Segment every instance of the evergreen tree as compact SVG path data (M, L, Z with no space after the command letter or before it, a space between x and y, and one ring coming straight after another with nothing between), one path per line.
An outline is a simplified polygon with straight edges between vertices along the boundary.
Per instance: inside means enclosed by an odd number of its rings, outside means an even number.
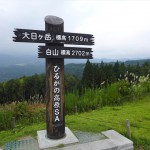
M105 78L105 67L103 61L100 63L99 72L100 80L100 84L104 82Z
M112 84L110 83L114 82L115 77L112 64L109 64L105 66L105 72L106 80L107 84Z
M78 78L74 75L68 73L66 74L65 75L65 92L71 92L75 89L77 89L79 82Z
M120 74L120 70L118 69L120 69L120 65L118 61L114 64L114 73L116 80L115 78L116 82L119 78Z
M93 79L94 81L93 76L93 70L92 65L89 60L87 60L83 73L82 77L82 81L81 81L83 86L86 87L92 88L93 86L93 81L94 83Z

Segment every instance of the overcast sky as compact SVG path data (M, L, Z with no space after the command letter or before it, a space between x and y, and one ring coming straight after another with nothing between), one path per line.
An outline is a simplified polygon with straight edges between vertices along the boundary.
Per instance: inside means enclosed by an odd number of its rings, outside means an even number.
M127 58L131 59L136 58L150 58L150 0L0 0L0 54L7 53L15 55L28 54L37 56L38 52L38 45L42 44L14 42L12 40L14 28L44 30L45 26L44 20L45 16L50 15L58 16L64 20L64 32L75 32L80 33L93 34L95 38L95 46L88 46L93 48L93 52L94 58L112 58L118 59L123 58Z

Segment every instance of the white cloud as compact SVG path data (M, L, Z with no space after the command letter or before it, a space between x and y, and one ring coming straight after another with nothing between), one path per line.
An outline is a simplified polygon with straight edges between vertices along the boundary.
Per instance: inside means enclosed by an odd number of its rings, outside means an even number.
M24 1L16 0L0 0L0 16L1 22L0 26L1 32L0 39L1 43L0 48L1 53L4 49L8 52L13 51L20 53L32 52L30 50L35 48L35 44L21 43L13 43L12 40L13 32L14 28L19 28L36 29L40 30L44 29L44 17L47 15L54 15L63 18L65 23L65 32L72 32L93 34L95 38L95 45L91 47L93 47L93 51L94 57L116 58L127 57L133 58L136 57L146 57L150 56L150 43L149 45L150 37L150 1L146 0L81 0L28 0Z
M148 1L100 1L102 2L95 1L94 6L94 11L93 11L91 16L87 18L82 26L79 26L77 29L78 32L81 31L93 33L95 37L95 44L94 48L95 52L95 57L110 57L112 56L116 58L125 57L146 57L148 56L144 54L150 54L150 52L146 49L150 49L150 46L148 41L150 40L150 36L146 35L146 32L150 31L150 20L147 18L150 18L150 2ZM132 55L129 54L131 53Z

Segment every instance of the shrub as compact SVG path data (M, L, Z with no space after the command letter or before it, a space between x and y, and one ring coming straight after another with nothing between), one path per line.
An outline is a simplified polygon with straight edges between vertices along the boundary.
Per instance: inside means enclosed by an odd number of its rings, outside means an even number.
M75 107L77 106L77 102L79 99L78 92L74 92L70 93L66 93L65 96L65 109L67 114L70 114L75 112Z
M12 112L7 110L8 111L1 111L0 114L0 130L4 130L9 129L12 127Z
M20 103L17 103L15 108L14 109L14 117L18 120L25 117L29 117L31 114L31 112L27 103L23 102L18 102Z

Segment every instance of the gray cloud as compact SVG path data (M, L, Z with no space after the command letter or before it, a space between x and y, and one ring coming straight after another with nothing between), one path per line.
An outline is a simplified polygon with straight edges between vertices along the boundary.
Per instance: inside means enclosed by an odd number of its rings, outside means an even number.
M44 30L44 17L48 15L54 15L63 18L65 23L65 31L70 32L87 33L95 35L95 45L91 47L93 47L93 51L94 57L104 58L149 58L150 54L150 43L149 45L150 37L150 2L145 0L118 1L114 0L111 1L107 0L81 0L83 1L75 0L28 0L24 1L16 0L0 0L0 18L1 22L0 27L0 53L19 54L26 54L37 55L38 44L24 43L16 43L12 41L13 32L14 28L35 29L40 30Z

